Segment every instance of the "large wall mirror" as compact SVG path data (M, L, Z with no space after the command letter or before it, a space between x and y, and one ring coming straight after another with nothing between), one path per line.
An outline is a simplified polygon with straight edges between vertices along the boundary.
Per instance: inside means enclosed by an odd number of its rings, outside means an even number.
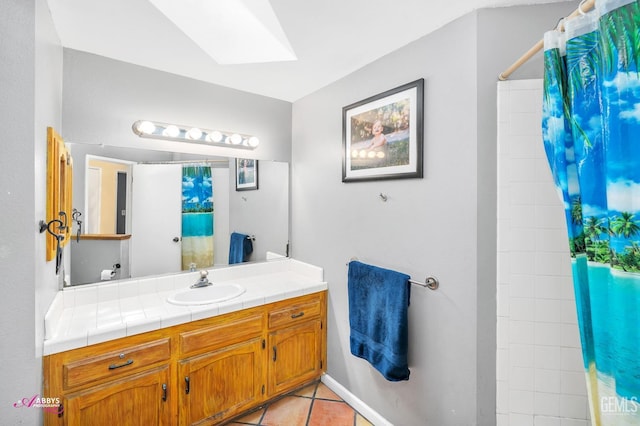
M182 233L183 222L182 203L184 179L183 167L204 166L211 171L213 215L213 265L189 265L198 269L229 265L230 235L235 232L245 234L250 237L253 250L247 261L264 261L268 255L288 255L289 234L289 166L287 162L260 161L259 190L238 192L235 188L235 158L203 156L131 148L70 143L69 147L74 160L73 183L73 205L75 212L72 230L66 285L75 285L178 272L186 269L181 260L185 246Z

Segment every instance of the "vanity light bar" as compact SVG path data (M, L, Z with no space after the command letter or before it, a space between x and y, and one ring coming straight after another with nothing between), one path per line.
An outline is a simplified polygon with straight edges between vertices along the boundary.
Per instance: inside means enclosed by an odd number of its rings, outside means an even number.
M231 133L194 127L142 120L139 120L133 123L132 128L133 132L140 137L145 138L169 140L181 142L200 143L215 146L221 146L245 149L254 149L258 147L259 143L259 139L254 136Z

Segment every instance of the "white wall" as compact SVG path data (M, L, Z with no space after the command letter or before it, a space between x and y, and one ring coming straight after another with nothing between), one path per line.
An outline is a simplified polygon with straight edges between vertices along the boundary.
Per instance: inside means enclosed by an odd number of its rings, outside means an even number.
M0 158L1 177L0 182L0 204L3 210L0 226L0 269L2 276L0 307L0 360L0 402L3 424L39 424L42 410L31 408L13 408L13 402L40 394L42 385L41 360L44 315L57 288L57 279L53 262L45 263L45 238L38 231L38 221L45 217L46 125L60 129L62 53L45 0L7 0L2 2L0 18L0 123L3 133L3 154Z
M497 395L498 426L584 426L588 424L589 412L572 280L568 242L562 202L557 195L543 147L541 132L542 80L524 80L498 83L498 212Z

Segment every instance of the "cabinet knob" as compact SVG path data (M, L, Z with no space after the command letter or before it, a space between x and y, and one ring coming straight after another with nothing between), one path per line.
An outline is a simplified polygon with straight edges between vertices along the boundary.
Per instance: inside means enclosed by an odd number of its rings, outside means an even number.
M176 243L180 241L180 238L178 237L174 237L172 241Z

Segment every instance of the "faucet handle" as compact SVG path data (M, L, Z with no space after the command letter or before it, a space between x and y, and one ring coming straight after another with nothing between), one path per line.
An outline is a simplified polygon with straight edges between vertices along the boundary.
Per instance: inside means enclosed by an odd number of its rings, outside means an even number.
M206 270L201 270L200 273L200 277L202 280L206 279L206 278L208 275L208 271Z

